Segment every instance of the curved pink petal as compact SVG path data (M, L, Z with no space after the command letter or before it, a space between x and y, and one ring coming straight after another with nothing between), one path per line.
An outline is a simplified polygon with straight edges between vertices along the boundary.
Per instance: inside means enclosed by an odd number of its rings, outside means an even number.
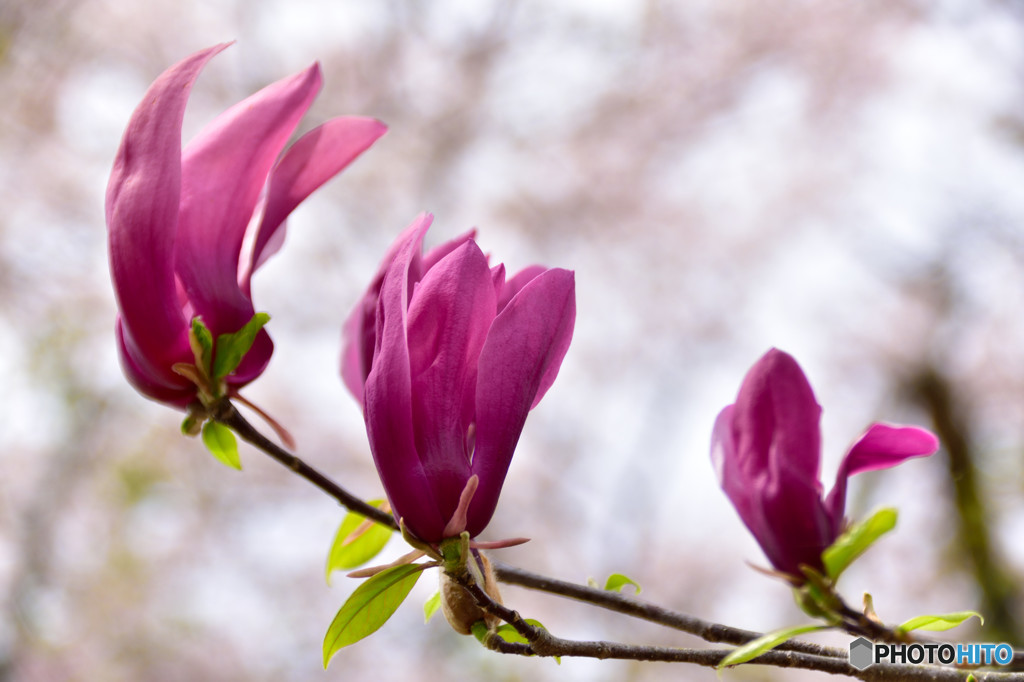
M422 212L390 245L371 283L344 323L342 332L343 344L341 359L341 372L344 383L359 403L363 404L364 384L371 369L376 343L376 327L377 305L384 278L398 253L408 246L408 241L415 239L419 245L432 221L432 214ZM418 273L421 257L417 249L414 254L414 262L410 264L410 271Z
M548 269L546 267L539 265L533 265L525 268L517 273L512 277L504 280L498 300L498 309L500 313L508 303L525 285L544 272Z
M314 191L345 168L386 132L387 127L377 119L361 117L343 117L330 120L299 138L286 152L273 170L268 187L263 216L255 240L248 273L242 280L243 290L249 295L249 279L253 271L278 249L283 241L283 225L287 216Z
M916 427L890 425L879 423L872 424L864 435L856 441L840 464L835 484L826 501L826 505L837 528L841 525L844 512L847 481L848 477L858 473L892 467L910 458L931 455L939 449L939 440L929 431Z
M363 403L363 386L371 367L375 343L375 320L377 312L377 301L384 276L399 251L415 235L429 227L433 216L428 213L421 213L390 245L373 280L343 325L343 348L341 358L341 372L344 383L359 403ZM425 270L456 248L472 238L476 231L470 231L432 249L424 257L417 252L410 266L410 278L417 282Z
M474 415L477 381L477 361L495 315L495 297L487 260L474 242L468 241L435 264L417 285L411 299L407 325L416 449L439 504L441 516L447 521L451 516L470 475L470 428Z
M174 242L178 226L181 179L181 127L185 108L192 85L206 63L228 45L222 44L196 53L164 72L149 88L142 102L132 115L116 157L107 190L106 207L112 280L121 316L120 326L124 349L131 361L136 380L144 378L147 385L155 388L142 391L152 398L158 386L171 389L180 385L181 379L170 370L172 363L191 359L187 338L187 325L177 293L174 272Z
M406 330L407 322L406 306L412 284L409 279L410 269L419 255L423 236L430 223L430 216L422 216L414 223L417 227L400 246L382 282L377 311L376 350L372 368L365 382L364 393L365 420L374 461L396 516L407 521L411 531L426 540L439 536L448 521L441 516L426 472L417 454L413 417L412 382Z
M772 348L756 363L743 380L735 405L734 429L737 439L736 447L741 454L739 465L751 472L772 470L776 476L786 476L803 481L810 487L821 489L819 479L820 461L820 419L821 409L803 372L792 356Z
M422 265L423 271L427 271L443 258L467 242L473 240L476 234L476 229L471 229L459 235L454 238L432 248L425 253L422 260Z
M799 576L801 563L820 568L820 553L831 541L832 524L823 506L818 472L820 465L820 407L806 378L796 361L786 353L772 349L761 358L745 376L735 404L724 409L715 424L712 443L712 459L724 490L773 565L779 570Z
M216 334L236 331L252 317L253 309L248 297L238 285L239 260L242 241L270 172L286 143L319 90L321 79L318 64L270 85L235 105L216 118L186 148L182 156L182 199L176 255L177 272L197 314L202 316L208 327ZM250 354L262 355L261 349L255 348Z
M195 399L196 390L195 385L179 375L174 375L178 380L178 386L165 381L154 381L155 369L141 364L146 359L137 351L132 351L127 347L123 329L122 320L119 315L116 324L116 338L119 357L123 371L130 384L138 391L151 399L173 406L184 408Z
M743 465L744 453L736 448L737 435L734 420L737 409L731 404L719 414L713 430L711 458L722 487L744 523L758 542L775 569L801 577L800 564L820 568L820 554L833 540L830 520L823 507L817 486L808 486L803 477L793 478L771 469L753 470Z
M575 281L573 272L556 268L536 277L523 287L494 320L479 358L476 397L476 444L471 470L480 476L480 486L470 508L468 528L471 535L476 535L484 528L492 515L517 442L529 411L553 380L571 341L575 318Z

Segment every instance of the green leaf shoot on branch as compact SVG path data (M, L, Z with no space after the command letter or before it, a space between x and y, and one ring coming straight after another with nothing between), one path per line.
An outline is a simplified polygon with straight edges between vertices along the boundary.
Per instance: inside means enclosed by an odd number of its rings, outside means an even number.
M786 628L765 634L738 647L724 658L717 666L717 670L747 662L799 635L825 629L829 626L814 624L806 624Z
M326 567L326 581L330 584L331 573L336 570L350 570L366 563L379 554L392 536L392 530L369 520L359 514L349 512L344 518L335 536L329 552ZM370 500L369 504L380 509L386 505L385 500Z
M330 660L337 651L366 637L378 630L393 614L406 598L425 568L429 568L433 564L405 564L387 569L368 579L355 590L338 612L328 629L323 644L323 662L325 670Z
M972 617L977 617L983 625L984 619L981 614L975 611L963 611L946 614L934 615L922 615L910 619L896 628L898 633L903 634L914 630L943 631L951 629L960 625Z
M270 316L266 313L257 313L237 332L219 335L216 344L216 353L212 367L212 378L216 381L222 379L235 370L252 346L257 334L270 321Z
M630 585L635 589L635 593L639 594L641 590L640 584L623 574L617 573L609 575L604 587L605 591L621 592L623 587Z
M202 441L217 460L227 466L238 470L242 469L236 437L228 427L213 421L207 421L202 428Z
M471 631L474 637L484 645L489 634L499 637L503 640L510 643L529 644L529 641L518 632L515 627L508 623L504 623L493 630L493 634L484 621L480 620L473 624ZM530 618L523 621L528 625L544 630L546 630L545 626L538 620ZM560 664L560 657L556 656L555 661Z
M823 552L822 557L828 576L834 583L846 568L877 541L880 537L894 528L897 522L898 512L893 508L884 508L874 513L869 519L852 526L846 531L829 547Z

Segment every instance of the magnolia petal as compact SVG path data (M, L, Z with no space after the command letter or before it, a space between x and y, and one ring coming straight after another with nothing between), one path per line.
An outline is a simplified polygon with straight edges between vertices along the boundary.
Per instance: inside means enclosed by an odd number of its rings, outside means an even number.
M553 380L571 341L575 318L575 284L573 271L552 269L528 282L494 320L479 358L476 398L476 446L472 464L473 472L480 476L481 482L471 509L467 529L473 537L484 528L492 515L517 442L529 411Z
M341 373L345 384L359 403L363 403L364 384L371 369L376 343L376 325L377 305L384 278L398 253L408 246L411 239L421 245L424 234L432 222L432 214L422 212L389 246L378 270L366 291L349 315L343 326L343 348L341 358ZM421 259L417 246L410 269L418 272Z
M153 379L157 374L153 368L144 369L140 361L146 360L137 349L132 351L127 347L121 319L119 316L116 325L116 336L119 355L123 371L130 384L139 392L151 399L167 404L183 408L195 400L196 388L194 384L178 374L173 374L176 382Z
M841 523L844 512L847 481L848 477L858 473L892 467L910 458L930 455L939 449L939 440L927 430L916 427L902 426L874 423L853 445L840 464L835 484L826 501L826 506L837 528Z
M242 242L272 167L320 88L321 80L319 66L315 64L304 71L272 84L233 106L215 119L186 147L182 156L182 201L176 255L177 272L195 310L215 334L237 331L252 317L253 309L246 292L241 291L238 283L239 261ZM267 351L267 336L261 332L262 339L249 353L256 358Z
M249 279L253 271L278 249L283 241L283 225L286 217L315 190L344 169L386 132L386 126L376 119L361 117L344 117L331 120L305 134L288 149L273 171L268 188L263 216L255 239L249 272L241 281L245 292L249 295Z
M525 268L517 273L512 277L503 281L503 285L498 300L498 310L501 311L516 294L528 283L548 269L540 265L533 265Z
M712 438L711 458L721 486L743 522L757 541L765 555L776 569L789 574L800 575L798 567L800 562L816 567L815 552L820 553L819 545L824 548L821 530L829 526L820 509L820 500L815 492L805 487L786 491L778 479L772 479L767 470L753 471L743 466L742 457L736 446L737 439L734 429L735 406L731 405L722 410L715 422ZM814 538L815 542L807 542L808 538Z
M471 229L459 235L454 238L431 249L423 256L422 263L423 271L429 270L438 262L456 249L475 238L476 234L476 229Z
M773 348L762 357L746 375L735 404L724 409L715 424L712 440L712 459L724 490L744 522L777 570L800 576L799 564L804 563L814 567L820 567L820 553L830 542L833 525L821 502L819 420L821 411L805 376L794 358Z
M409 353L406 331L407 319L406 302L409 296L409 271L420 250L423 237L430 223L430 215L417 219L415 231L407 231L407 239L399 248L382 282L378 304L375 355L364 388L364 412L370 444L375 463L396 517L404 521L412 533L424 541L439 540L447 519L442 518L425 470L417 453L414 428Z
M192 85L207 62L229 45L221 44L196 53L167 70L151 85L141 103L132 115L116 157L107 190L106 207L112 279L121 315L120 327L124 348L131 359L136 385L177 386L181 380L169 369L175 362L187 361L190 356L187 338L188 321L184 317L177 292L174 271L174 243L178 226L181 179L181 129L184 111Z
M776 349L770 349L745 376L735 403L734 431L738 440L736 446L741 455L740 465L752 471L772 470L773 474L796 477L819 489L820 451L820 422L821 409L803 372L792 356Z
M473 417L477 383L477 361L495 315L495 296L487 260L474 242L468 241L435 264L417 285L411 299L408 314L409 361L412 381L413 416L417 451L439 502L441 515L448 520L455 511L455 505L470 475L470 452L467 440Z

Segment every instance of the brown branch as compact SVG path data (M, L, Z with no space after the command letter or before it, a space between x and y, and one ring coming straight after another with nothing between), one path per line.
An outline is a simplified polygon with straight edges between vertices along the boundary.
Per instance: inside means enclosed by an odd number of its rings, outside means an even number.
M587 657L591 658L690 663L714 668L732 651L717 649L694 649L630 645L612 642L567 640L553 635L545 629L533 626L525 622L518 613L496 602L473 581L467 570L450 576L470 593L480 608L510 624L526 640L527 644L507 642L494 632L483 640L487 647L500 653L552 657ZM939 682L964 682L968 675L967 671L930 665L910 665L876 664L860 671L849 664L845 657L840 658L829 655L818 655L790 650L772 650L748 662L783 668L797 668L847 676L869 681L908 682L931 680ZM1012 673L973 672L977 682L1018 680L1020 676ZM506 576L517 574L508 567L495 565L498 575L504 570Z
M239 437L253 445L336 500L349 510L393 530L399 530L393 516L367 503L349 492L295 455L285 450L264 436L247 421L229 401L222 401L217 407L213 415L214 420L232 429Z
M643 601L629 595L559 580L533 573L492 559L492 563L498 581L586 602L619 613L651 622L694 635L708 642L740 645L760 637L762 633L727 626L710 622ZM819 656L846 659L848 653L842 649L795 641L790 641L777 648Z
M582 641L562 639L528 623L516 612L496 602L464 570L459 574L448 574L468 592L481 609L513 626L528 643L511 643L492 633L484 640L487 647L498 652L517 655L559 656L688 663L715 668L732 650L676 648L634 645L602 641ZM722 642L740 645L759 637L759 633L708 622L641 601L620 593L583 586L538 575L498 562L492 562L499 581L574 599L692 634L710 642ZM860 672L848 664L846 650L790 640L748 662L784 668L799 668L875 681L895 682L925 680L964 682L968 671L927 665L876 664ZM231 429L241 437L311 483L350 510L397 531L393 517L354 496L298 457L284 450L261 434L245 420L231 404L225 401L215 411L213 418ZM979 682L1021 679L1018 673L974 672L975 679Z

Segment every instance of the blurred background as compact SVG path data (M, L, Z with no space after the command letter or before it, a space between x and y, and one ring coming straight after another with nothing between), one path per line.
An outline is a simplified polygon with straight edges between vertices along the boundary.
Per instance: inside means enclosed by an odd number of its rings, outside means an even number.
M481 246L513 271L534 262L576 269L579 310L575 338L557 383L529 419L487 539L527 535L533 542L498 554L502 561L577 583L622 571L643 585L642 598L728 625L764 631L806 621L785 586L750 569L767 563L719 489L708 459L710 427L754 361L772 345L797 356L824 406L823 478L828 489L845 448L874 420L917 423L937 430L945 447L935 456L854 480L847 514L859 519L881 504L900 507L900 525L843 578L843 591L854 605L867 590L887 623L924 613L978 609L987 623L955 636L1024 646L1024 320L1024 5L998 0L815 2L576 0L561 2L270 0L126 3L115 0L1 0L0 5L0 415L0 679L16 681L440 679L551 680L716 680L714 671L669 665L502 657L451 631L440 616L424 625L420 605L436 588L429 573L385 628L321 666L322 634L356 582L338 574L327 587L322 567L342 509L260 453L243 445L243 473L222 466L178 430L181 415L138 396L123 379L116 360L103 208L107 175L125 123L150 82L179 59L214 42L237 40L200 75L186 115L186 139L229 104L319 59L326 83L303 127L343 114L374 115L391 125L388 135L293 214L286 246L253 280L256 307L271 313L276 352L269 369L245 394L289 427L304 458L365 498L380 495L358 409L337 376L340 326L391 240L423 209L436 213L432 244L477 225ZM505 602L565 637L700 646L694 638L508 586ZM747 667L722 674L724 680L811 679L819 676ZM820 640L845 647L849 636Z

